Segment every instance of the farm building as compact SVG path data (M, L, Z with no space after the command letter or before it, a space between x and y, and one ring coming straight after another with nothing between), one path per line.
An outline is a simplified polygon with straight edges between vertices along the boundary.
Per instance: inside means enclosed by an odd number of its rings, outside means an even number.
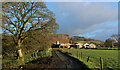
M85 48L89 47L89 44L88 43L84 43L83 46L83 48Z
M71 44L70 46L70 50L72 48L75 48L75 45ZM76 47L77 49L77 46Z
M63 43L65 44L60 44L60 48L70 48L70 44L68 43Z
M83 47L83 43L77 43L76 46L77 44L78 48L82 48Z
M80 44L72 44L71 43L70 48L81 48L82 46L82 44L78 43Z
M96 45L95 44L91 43L88 48L96 48Z
M79 44L75 44L65 43L64 44L60 44L60 48L79 48Z
M91 44L87 43L82 44L84 43L77 43L73 44L69 43L61 43L60 45L59 41L56 41L56 44L54 44L53 43L52 48L96 48L96 45L92 43Z
M56 44L52 44L52 46L50 47L55 48L59 48L60 46L59 41L56 41Z
M83 48L96 48L96 45L92 43L91 44L85 43L83 46Z
M70 48L70 45L72 44L68 43L61 43L60 45L59 41L56 41L56 44L52 44L52 48Z
M59 41L56 41L56 45L60 44L59 43Z
M52 46L50 47L55 48L59 48L60 46L60 44L56 45L57 44L52 44Z

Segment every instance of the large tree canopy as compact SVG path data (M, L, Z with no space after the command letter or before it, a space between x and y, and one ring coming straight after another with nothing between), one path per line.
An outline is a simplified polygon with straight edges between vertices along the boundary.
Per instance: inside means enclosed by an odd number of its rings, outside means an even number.
M110 39L106 39L105 44L106 47L113 47L114 45L114 41L116 40Z
M20 48L20 44L22 43L24 39L28 38L30 34L34 31L35 31L45 34L51 33L55 32L58 27L58 24L56 23L55 14L47 8L44 2L3 2L2 5L2 27L4 30L4 32L8 32L7 33L12 35L13 39L17 46L17 48Z

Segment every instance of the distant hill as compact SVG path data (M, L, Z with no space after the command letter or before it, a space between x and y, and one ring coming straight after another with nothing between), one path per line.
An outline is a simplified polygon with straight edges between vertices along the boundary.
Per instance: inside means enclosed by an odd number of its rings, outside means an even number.
M56 43L56 41L59 41L59 43L69 43L70 41L70 40L74 43L82 42L83 43L87 43L85 42L90 43L95 43L100 44L98 43L102 43L104 42L99 40L88 38L77 36L70 37L69 35L65 34L51 34L49 39L51 40L51 43ZM0 39L2 37L1 33L0 35Z
M58 41L61 43L69 43L69 39L70 39L69 35L65 34L52 34L50 37L52 38L51 42L53 43L57 43L55 42Z
M82 41L94 41L103 42L103 41L90 38L87 38L78 36L74 36L70 38L72 39L71 40L75 42Z
M103 41L94 39L88 38L77 36L70 37L69 35L65 34L52 34L51 36L52 40L51 41L52 43L56 43L56 41L59 41L61 43L69 43L70 39L73 43L80 42L85 42L92 43L90 42L95 43L103 43Z

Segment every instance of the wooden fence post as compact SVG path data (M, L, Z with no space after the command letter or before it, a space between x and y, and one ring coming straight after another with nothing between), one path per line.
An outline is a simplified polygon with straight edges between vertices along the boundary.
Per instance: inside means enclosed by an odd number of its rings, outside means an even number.
M44 55L46 56L47 55L46 50Z
M89 57L88 55L87 62L89 61Z
M75 52L73 52L74 57L75 56Z
M79 52L77 53L78 55L78 59L79 57Z
M81 53L81 60L82 58L82 51Z
M101 56L100 58L100 66L101 64L100 69L103 70L103 60Z
M77 58L78 56L78 49L77 51Z
M32 57L34 57L34 53L33 51Z

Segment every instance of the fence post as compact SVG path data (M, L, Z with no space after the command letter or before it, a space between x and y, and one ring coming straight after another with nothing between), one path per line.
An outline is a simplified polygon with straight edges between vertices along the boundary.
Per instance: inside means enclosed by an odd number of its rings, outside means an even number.
M101 56L100 59L100 65L101 65L100 69L103 70L103 60Z
M37 52L35 52L35 57L37 57Z
M33 51L32 57L34 57L34 53Z
M81 53L81 60L82 58L82 51Z
M35 51L34 53L34 58L35 56Z
M47 55L46 50L44 55L46 56Z
M88 55L87 62L89 61L89 57Z
M73 55L74 57L75 53L73 50Z
M77 51L77 57L79 57L78 50Z
M77 49L77 56L79 59L79 53Z

